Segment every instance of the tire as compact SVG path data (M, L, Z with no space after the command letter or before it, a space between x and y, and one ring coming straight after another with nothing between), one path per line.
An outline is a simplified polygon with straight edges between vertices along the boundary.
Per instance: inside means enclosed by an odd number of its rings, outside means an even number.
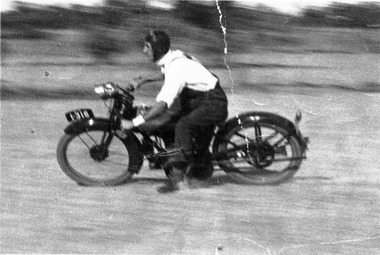
M302 151L299 143L295 136L291 135L283 128L272 123L266 122L258 122L261 132L263 140L269 140L263 143L262 148L267 151L263 160L258 160L258 154L255 130L255 122L249 121L239 125L235 125L224 134L225 141L217 140L214 146L214 155L220 153L224 156L217 162L220 168L224 170L231 178L240 183L256 185L269 185L282 183L292 178L299 168L302 162ZM229 153L222 154L232 147L224 141L233 142L238 145L242 145L240 150ZM277 141L281 142L276 146ZM284 160L282 161L272 161L274 160Z
M106 133L101 128L87 131L84 130L75 134L65 134L60 140L57 149L57 156L58 162L63 172L80 185L91 186L113 186L121 184L132 178L132 175L140 170L143 161L143 157L141 151L141 145L138 140L134 135L130 135L122 139L117 136L106 132L107 136L112 136L112 140L107 148L100 146L95 146L101 144L102 136Z

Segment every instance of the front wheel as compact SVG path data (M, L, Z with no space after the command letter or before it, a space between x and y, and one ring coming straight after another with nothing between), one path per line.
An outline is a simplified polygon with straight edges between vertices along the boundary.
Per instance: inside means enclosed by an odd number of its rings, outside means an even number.
M112 186L120 184L131 178L134 172L138 171L142 164L142 160L141 145L134 136L128 136L122 139L110 132L100 129L96 130L84 130L78 133L66 134L60 139L57 149L57 156L58 162L62 169L68 176L79 184L91 186Z
M299 168L302 162L302 150L295 136L288 133L284 128L269 122L260 122L248 121L238 126L238 124L227 131L223 139L219 139L214 146L214 154L219 155L218 164L224 171L236 181L240 183L262 185L278 184L291 178Z

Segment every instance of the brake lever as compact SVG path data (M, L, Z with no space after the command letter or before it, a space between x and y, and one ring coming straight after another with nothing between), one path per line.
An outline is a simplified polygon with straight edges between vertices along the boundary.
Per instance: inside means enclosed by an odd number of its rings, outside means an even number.
M118 88L119 89L125 93L135 92L133 91L135 91L135 87L131 84L130 84L124 88L120 87L122 86L117 86Z

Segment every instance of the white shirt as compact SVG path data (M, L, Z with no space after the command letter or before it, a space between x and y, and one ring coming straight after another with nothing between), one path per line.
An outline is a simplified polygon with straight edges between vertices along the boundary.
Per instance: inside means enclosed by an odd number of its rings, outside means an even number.
M165 80L160 92L159 93L156 98L157 102L163 101L170 107L175 99L182 91L186 86L187 88L199 91L207 91L215 88L218 79L198 61L195 59L188 59L181 50L169 50L157 63L161 68L162 73L165 75Z

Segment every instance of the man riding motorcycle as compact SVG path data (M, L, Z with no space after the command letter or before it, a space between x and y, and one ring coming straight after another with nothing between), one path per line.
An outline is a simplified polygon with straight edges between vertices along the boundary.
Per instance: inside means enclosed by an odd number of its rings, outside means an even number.
M224 122L228 115L227 108L227 98L219 83L219 79L206 68L196 59L187 55L181 51L171 49L169 36L164 31L152 30L145 37L144 53L156 63L161 69L162 74L153 77L137 79L131 82L137 87L147 82L161 80L165 80L162 87L156 98L156 102L145 115L139 115L131 121L122 120L121 125L122 130L129 130L135 127L143 128L157 128L169 121L176 120L175 131L175 141L174 146L182 152L170 160L172 168L168 184L158 191L166 192L179 189L178 185L184 178L191 179L206 179L212 176L212 164L208 149L216 125Z

